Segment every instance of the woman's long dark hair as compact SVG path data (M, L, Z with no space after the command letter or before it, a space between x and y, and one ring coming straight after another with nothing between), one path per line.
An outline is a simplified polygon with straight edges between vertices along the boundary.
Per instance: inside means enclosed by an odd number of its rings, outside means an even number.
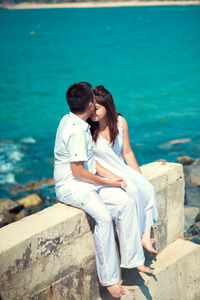
M113 147L115 139L119 133L117 125L117 119L118 115L111 93L107 90L105 89L103 85L99 85L101 86L96 86L93 90L95 96L95 100L98 104L103 106L106 108L108 121L108 125L110 137L110 144L111 142ZM90 119L89 118L88 122L91 126L90 130L91 130L92 137L95 142L97 141L99 130L99 124L98 122L94 122Z

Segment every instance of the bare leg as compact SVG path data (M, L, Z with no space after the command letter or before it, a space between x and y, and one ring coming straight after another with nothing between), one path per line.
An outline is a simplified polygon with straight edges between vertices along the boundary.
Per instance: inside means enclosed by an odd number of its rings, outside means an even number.
M149 253L155 255L159 254L158 253L153 247L152 245L155 241L155 239L151 239L151 227L145 231L142 236L142 244L144 249Z
M121 296L125 295L125 291L121 285L122 284L119 283L115 284L108 286L107 287L108 292L110 293L112 297L116 298L123 297Z

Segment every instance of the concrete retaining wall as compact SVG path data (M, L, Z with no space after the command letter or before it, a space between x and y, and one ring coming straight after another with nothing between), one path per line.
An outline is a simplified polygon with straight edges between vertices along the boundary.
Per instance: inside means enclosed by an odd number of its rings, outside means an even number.
M8 225L0 229L0 291L2 300L34 299L69 300L73 299L96 300L100 296L94 257L93 240L91 230L91 224L83 211L63 204L59 203L40 212ZM157 239L156 248L160 251L178 238L183 237L184 223L184 178L182 164L155 162L142 167L142 172L152 183L155 187L157 192L159 213L159 217L158 221L154 227L154 235Z
M123 270L123 285L126 291L126 295L121 298L124 300L188 300L199 300L200 298L200 246L191 242L180 239L178 239L166 247L158 256L156 260L151 263L151 267L154 268L154 276L149 276L146 274L137 272L134 270ZM108 300L113 298L101 296L102 298Z

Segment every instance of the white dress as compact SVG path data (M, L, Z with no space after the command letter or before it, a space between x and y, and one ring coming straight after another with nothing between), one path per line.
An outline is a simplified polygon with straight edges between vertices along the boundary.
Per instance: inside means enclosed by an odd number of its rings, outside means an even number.
M127 187L126 190L130 197L136 201L138 219L141 237L145 231L155 223L158 217L156 194L154 186L141 174L130 167L125 163L122 157L121 153L123 145L123 135L122 120L121 116L118 117L119 123L119 133L114 142L114 146L106 140L103 136L99 135L96 143L93 141L93 148L95 156L96 161L100 163L101 165L115 174L125 179L127 183Z

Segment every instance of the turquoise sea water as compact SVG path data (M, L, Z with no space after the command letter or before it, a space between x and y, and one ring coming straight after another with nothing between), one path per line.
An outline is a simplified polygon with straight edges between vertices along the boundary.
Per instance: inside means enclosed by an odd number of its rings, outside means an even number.
M179 155L190 155L196 158L200 156L200 22L200 6L164 6L160 7L93 8L83 9L0 10L0 128L0 182L2 194L6 195L12 185L19 183L24 184L30 181L36 181L53 176L53 149L56 130L60 119L68 110L65 98L65 91L72 83L82 81L90 81L93 86L103 84L111 91L118 110L128 121L131 144L140 165L162 158L174 162ZM191 142L171 145L169 140L189 138Z

